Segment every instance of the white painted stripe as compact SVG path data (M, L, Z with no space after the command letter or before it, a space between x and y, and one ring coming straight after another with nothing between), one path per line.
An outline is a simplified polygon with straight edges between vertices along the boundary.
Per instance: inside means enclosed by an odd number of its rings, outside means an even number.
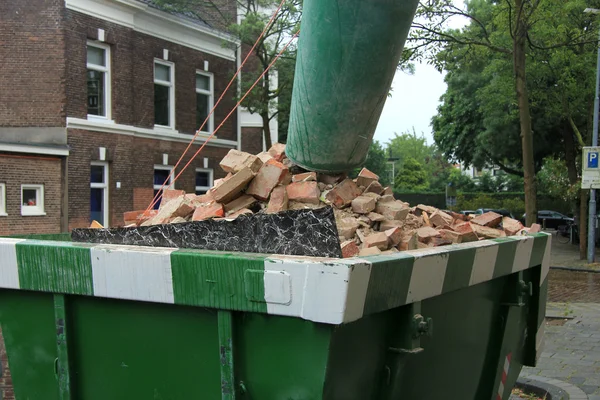
M291 277L289 273L282 271L264 271L264 299L267 304L278 304L289 305L292 299L291 294Z
M543 320L541 325L538 330L536 334L536 361L538 360L542 353L544 348L545 328L545 320Z
M448 252L435 254L434 252L422 252L422 254L415 259L409 286L406 303L410 303L439 295L442 292L449 256Z
M473 264L469 285L474 285L491 280L493 276L496 261L498 254L499 247L497 244L493 245L488 244L477 248Z
M0 288L16 289L20 289L19 281L17 255L16 254L16 244L24 241L27 239L14 239L4 238L0 240Z
M503 398L504 389L504 385L501 381L499 387L498 391L498 395L501 397L499 398Z
M517 247L513 264L512 271L513 272L521 271L529 268L534 241L534 237L522 236L517 243Z
M170 254L177 249L171 248L157 248L133 246L102 245L91 248L94 296L165 303L174 303L173 287Z
M542 262L540 282L540 286L544 283L549 272L550 267L551 253L551 247L552 237L549 233L546 244L546 246Z
M305 258L286 258L270 258L265 260L265 275L270 277L264 281L265 287L265 298L268 314L298 317L320 323L339 324L356 320L362 317L371 268L370 263L360 260L345 260L331 259L325 262L312 262ZM271 301L274 295L282 296L282 279L276 280L271 278L272 274L284 274L289 277L289 285L291 292L291 301L285 304L278 302Z
M508 374L510 363L508 357L505 357L504 369L504 373L505 372L507 376Z

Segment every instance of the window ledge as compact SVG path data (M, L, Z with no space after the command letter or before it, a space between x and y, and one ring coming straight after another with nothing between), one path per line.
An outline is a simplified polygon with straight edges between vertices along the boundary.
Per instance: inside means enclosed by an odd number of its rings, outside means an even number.
M26 214L21 213L21 216L44 216L48 215L44 212L39 212L33 213L34 212L30 213L24 213Z
M9 215L6 213L1 213L0 211L0 217L5 217Z
M87 120L99 123L110 124L115 124L115 121L111 119L109 119L105 117L101 117L93 115L88 114L87 116Z

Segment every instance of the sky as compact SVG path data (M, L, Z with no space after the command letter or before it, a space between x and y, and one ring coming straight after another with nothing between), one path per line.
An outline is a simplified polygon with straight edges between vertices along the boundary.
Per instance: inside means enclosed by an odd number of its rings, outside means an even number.
M410 131L414 128L418 135L423 134L429 144L433 143L432 131L430 125L431 119L437 112L440 97L446 90L446 85L444 81L444 75L437 71L433 66L425 64L416 64L414 76L401 71L396 72L392 86L392 98L388 96L373 139L385 143L394 138L394 133L402 133Z

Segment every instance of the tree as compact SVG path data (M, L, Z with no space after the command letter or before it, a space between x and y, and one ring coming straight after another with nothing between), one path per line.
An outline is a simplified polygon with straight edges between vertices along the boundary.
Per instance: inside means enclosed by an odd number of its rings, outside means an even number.
M502 2L487 0L471 0L465 10L454 6L451 0L428 0L420 6L404 57L405 61L425 58L434 63L441 69L446 68L446 63L465 64L473 63L482 56L489 59L491 54L496 62L484 67L483 73L503 65L501 72L512 70L512 85L502 85L500 93L507 94L506 89L512 86L510 108L496 108L495 112L502 111L510 118L512 112L518 117L521 154L521 166L523 173L528 225L533 222L536 214L535 157L533 142L532 116L530 91L527 80L528 64L534 54L561 48L581 46L596 41L591 30L577 30L565 23L565 12L559 7L564 7L565 1L517 0L506 0ZM469 18L470 24L462 30L444 29L446 21L453 16ZM571 0L566 8L572 11L583 3L578 0ZM462 107L458 116L470 118L466 108ZM486 120L488 114L481 114L474 117ZM462 131L460 126L455 130Z
M394 185L394 189L398 191L418 191L427 189L429 182L428 184L427 174L422 165L418 161L411 157L405 159L401 169L396 176Z
M388 186L390 183L390 177L385 149L383 147L378 141L373 141L369 149L366 161L365 161L364 165L356 169L350 173L350 176L356 177L362 168L366 168L379 176L379 182L384 186Z

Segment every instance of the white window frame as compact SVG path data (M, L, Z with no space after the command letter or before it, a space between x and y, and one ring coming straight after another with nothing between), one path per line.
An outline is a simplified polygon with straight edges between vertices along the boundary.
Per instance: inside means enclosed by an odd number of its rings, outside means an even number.
M165 186L164 190L169 189L175 189L175 185L173 181L174 178L176 174L174 171L174 167L169 165L154 165L153 174L153 180L154 178L154 171L159 170L165 170L169 171L170 175L169 176L169 185ZM161 184L153 184L153 191L156 190L160 190L163 183L159 183ZM153 192L153 196L154 198L154 194Z
M104 88L105 97L104 102L106 116L87 114L88 120L95 120L111 122L112 115L111 88L111 59L110 46L104 43L88 40L86 48L86 79L87 77L87 69L105 73ZM106 66L102 66L94 64L87 63L87 46L99 48L105 50L105 62Z
M44 184L21 184L21 216L42 216L46 215L44 208ZM36 190L36 206L29 206L23 205L23 190Z
M153 80L154 84L156 84L169 87L169 125L164 125L154 124L155 128L159 128L173 130L175 129L175 111L176 107L175 102L175 65L174 63L158 59L155 58L153 66ZM164 65L169 67L170 78L170 82L165 81L156 79L155 68L156 64ZM154 105L154 98L153 103Z
M209 96L208 107L208 111L210 115L209 120L207 124L204 128L203 133L212 133L214 129L214 113L210 114L211 111L214 105L214 74L206 71L196 70L196 75L200 75L205 76L209 78L209 90L200 89L196 87L196 94L203 94ZM200 128L200 126L197 126L196 129ZM197 103L196 108L197 110Z
M4 183L0 183L0 216L7 216L6 209L6 184Z
M214 181L214 170L211 168L196 168L196 173L201 172L208 172L209 176L209 186L195 186L195 193L200 190L202 190L208 192L208 190L212 188ZM195 182L196 176L194 176L194 184Z
M97 183L91 182L91 175L90 178L90 189L103 189L103 202L104 206L103 215L103 226L106 227L110 226L109 215L109 167L107 162L91 162L90 166L103 166L103 171L104 183Z

